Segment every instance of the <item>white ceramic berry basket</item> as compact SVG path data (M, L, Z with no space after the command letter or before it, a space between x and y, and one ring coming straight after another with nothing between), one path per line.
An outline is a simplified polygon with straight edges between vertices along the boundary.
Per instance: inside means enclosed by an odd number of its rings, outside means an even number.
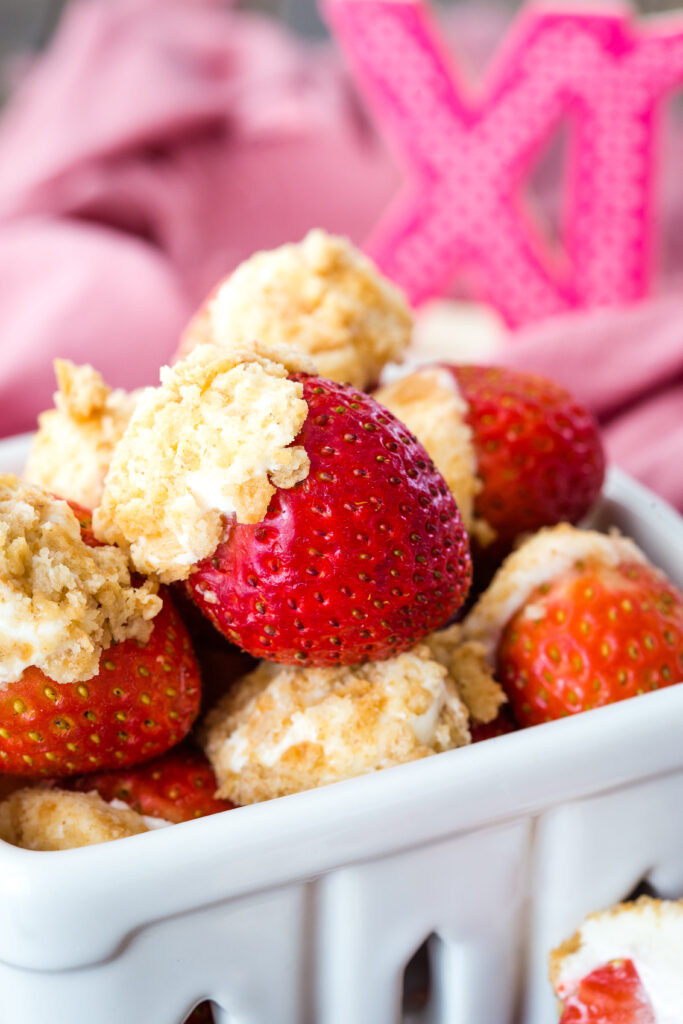
M58 853L31 853L0 843L0 1022L8 1024L179 1024L198 1001L212 998L220 1024L395 1024L400 1021L403 970L414 951L431 935L431 998L419 1021L434 1024L551 1024L556 1008L546 977L547 950L572 932L586 912L622 899L644 878L665 895L683 894L683 686L347 782L104 845ZM614 524L630 535L683 586L683 519L645 489L613 470L593 524L602 529ZM24 461L26 437L0 442L0 471L19 471Z

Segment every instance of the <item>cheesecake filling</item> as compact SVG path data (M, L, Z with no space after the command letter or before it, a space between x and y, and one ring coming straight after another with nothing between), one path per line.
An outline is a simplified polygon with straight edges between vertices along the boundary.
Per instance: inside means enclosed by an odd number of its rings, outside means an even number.
M560 999L568 997L581 980L596 970L615 960L632 960L654 1010L657 1024L679 1024L683 1006L683 904L648 900L625 905L587 919L577 936L578 949L562 957L555 977L555 988Z
M311 356L321 376L363 389L376 382L386 362L400 361L411 340L412 316L402 293L349 240L315 229L300 242L253 255L222 282L190 324L181 342L180 355L184 356L197 345L208 341L220 346L251 343L255 337L267 345L284 345Z
M304 447L292 445L308 414L301 383L290 379L289 374L312 371L312 365L300 354L281 349L267 349L256 342L250 347L219 348L208 344L199 346L186 360L161 371L161 387L147 389L140 398L128 428L117 447L105 483L102 501L92 518L96 537L126 547L136 568L167 582L186 578L194 565L214 552L222 536L226 517L233 517L242 524L262 521L277 487L289 488L307 477L310 463Z
M493 531L484 522L475 517L475 500L483 485L477 474L477 462L472 430L467 421L469 407L459 388L456 377L444 367L435 366L419 369L379 389L373 396L402 421L423 445L452 492L459 509L466 529L485 544L493 539Z
M239 681L209 714L204 727L204 746L220 785L219 794L243 805L323 785L470 743L467 710L447 670L432 657L428 647L421 645L410 651L383 662L340 668L303 668L265 663Z
M162 607L155 582L147 581L136 587L131 580L126 553L113 546L88 546L82 538L80 523L70 506L39 488L20 482L15 476L0 476L0 688L19 679L27 667L36 667L57 683L84 681L97 675L101 653L112 644L133 638L145 643L153 627L152 620Z

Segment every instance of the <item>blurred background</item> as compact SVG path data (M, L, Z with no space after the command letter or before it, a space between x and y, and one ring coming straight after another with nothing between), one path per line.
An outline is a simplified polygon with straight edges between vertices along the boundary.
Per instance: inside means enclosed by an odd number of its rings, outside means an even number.
M253 252L296 240L318 225L362 245L401 186L402 175L311 0L0 0L0 436L32 429L38 412L51 404L54 384L51 362L56 355L95 365L112 385L128 388L157 381L159 365L172 358L184 325L216 283ZM577 312L508 331L495 311L472 301L466 288L419 312L415 349L424 356L485 362L500 361L548 374L572 389L600 418L611 458L683 509L683 105L669 103L661 120L655 211L658 263L652 295L635 306ZM481 77L521 4L514 0L437 0L445 36L465 74ZM525 196L552 232L561 220L567 140L559 132L525 186ZM646 15L675 7L673 0L641 0L635 9Z

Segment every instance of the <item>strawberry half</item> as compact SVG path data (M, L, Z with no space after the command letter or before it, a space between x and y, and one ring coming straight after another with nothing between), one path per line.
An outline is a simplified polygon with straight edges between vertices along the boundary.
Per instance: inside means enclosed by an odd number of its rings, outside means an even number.
M191 747L184 746L170 751L162 756L128 771L112 771L79 777L66 783L65 788L86 792L95 790L105 801L120 800L142 815L158 818L177 823L232 809L235 805L229 801L216 799L214 795L219 786L211 766L201 751Z
M616 566L596 565L585 566L580 562L558 578L537 588L504 628L498 649L499 678L507 692L516 718L521 725L532 725L614 702L683 681L683 594L660 572L648 564L627 561Z
M580 982L575 993L565 1000L564 1011L560 1024L656 1024L656 1016L633 962L629 960L620 960L611 963L594 971Z
M35 667L27 668L19 680L0 690L0 771L23 777L67 775L136 764L165 752L186 735L198 713L200 697L199 673L187 632L169 597L165 594L162 609L154 620L153 629L147 644L129 639L102 652L99 672L86 682L57 684Z
M472 580L469 546L455 502L423 448L395 417L355 388L297 374L309 412L295 443L304 446L311 462L307 478L289 490L277 489L264 519L253 526L227 521L224 540L215 552L196 567L187 583L191 597L221 632L252 655L286 663L325 665L354 664L393 657L448 620L462 603Z

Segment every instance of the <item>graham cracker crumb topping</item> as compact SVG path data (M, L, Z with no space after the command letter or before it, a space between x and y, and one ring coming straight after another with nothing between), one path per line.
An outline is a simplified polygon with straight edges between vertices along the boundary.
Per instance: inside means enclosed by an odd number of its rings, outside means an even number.
M39 428L33 440L24 475L27 482L37 484L56 494L92 509L99 503L114 448L126 429L137 400L137 393L129 394L122 390L111 390L96 370L89 365L77 366L66 360L57 359L54 365L59 389L55 396L55 408L39 415Z
M263 663L237 683L208 715L204 727L205 748L220 784L219 795L244 805L323 785L470 743L467 713L452 680L423 644L408 652L383 662L340 668L303 668Z
M460 391L452 373L442 367L435 366L420 369L376 391L374 397L402 421L424 446L444 478L456 501L468 533L477 529L474 513L474 501L482 486L477 474L477 461L470 428L466 421L468 406Z
M151 620L161 608L161 600L156 595L156 585L149 581L136 588L132 585L125 553L112 546L90 547L81 539L81 529L75 514L66 503L10 475L0 476L0 685L18 680L26 668L34 665L59 684L86 680L97 674L101 652L113 643L132 638L147 641L152 629Z
M484 724L492 721L496 718L501 707L506 701L505 692L495 679L491 668L487 662L484 645L475 641L467 641L463 639L461 626L456 624L446 629L435 632L426 637L424 641L428 646L433 657L447 669L456 686L461 699L465 705L473 722Z
M413 319L401 292L349 241L314 229L299 243L285 245L272 251L256 253L223 282L190 324L181 344L181 356L208 339L221 346L232 343L249 343L256 337L266 344L283 344L312 356L321 376L363 388L376 382L386 362L400 361L410 341Z
M111 806L94 793L87 794L54 789L26 788L17 791L0 804L0 839L22 848L37 851L65 850L109 841L149 831L142 816L130 809Z
M241 524L262 521L276 487L289 488L307 477L310 463L304 447L291 446L309 412L300 383L288 379L289 373L310 371L310 363L297 353L256 344L222 349L210 344L199 346L186 360L161 370L161 386L144 390L133 417L114 454L101 502L92 519L97 538L129 548L133 564L141 572L157 574L164 583L187 577L194 565L215 551L224 530L224 517L234 515Z

